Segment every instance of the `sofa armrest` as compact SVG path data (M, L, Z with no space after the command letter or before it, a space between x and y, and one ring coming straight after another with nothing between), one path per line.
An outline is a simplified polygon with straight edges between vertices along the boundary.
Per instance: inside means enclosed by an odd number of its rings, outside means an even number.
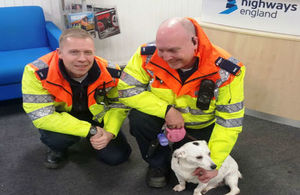
M50 21L46 21L46 30L49 42L49 44L51 48L53 51L57 49L59 46L59 38L62 32L54 23Z

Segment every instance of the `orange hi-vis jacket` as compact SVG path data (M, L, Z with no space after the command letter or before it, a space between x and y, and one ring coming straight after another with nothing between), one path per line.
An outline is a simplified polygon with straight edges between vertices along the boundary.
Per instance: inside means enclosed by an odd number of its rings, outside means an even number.
M91 124L88 122L77 119L68 113L72 110L72 90L70 84L63 76L59 67L59 59L57 51L54 51L27 65L25 68L22 81L23 105L24 109L32 120L34 125L38 128L56 132L84 137L88 134ZM118 79L112 77L107 68L112 65L105 60L99 57L95 57L95 63L101 75L91 84L87 87L88 107L93 116L93 120L94 120L100 123L104 120L104 129L116 135L117 135L122 124L126 116L126 111L122 105L118 103L118 94L116 86L118 82ZM102 102L100 103L96 101L104 98L95 93L100 90L105 90L106 96L110 103L109 104ZM113 68L119 68L118 66Z
M128 106L136 109L142 112L162 118L164 119L168 105L171 105L181 112L185 123L185 127L192 129L201 129L215 123L211 137L208 144L211 151L211 157L219 168L232 149L237 139L238 135L242 130L242 124L244 113L244 91L243 86L245 71L243 64L234 58L227 52L221 48L216 46L211 43L198 23L193 18L187 18L194 24L199 42L196 54L199 60L198 64L198 68L183 84L177 71L171 68L163 59L159 57L155 48L155 44L142 45L137 51L130 60L122 73L118 86L120 102ZM215 84L214 96L210 103L208 110L202 110L196 106L200 84L203 79L207 79L212 80ZM235 75L224 68L219 68L219 58L232 64L241 70ZM154 48L153 52L147 53L150 47Z

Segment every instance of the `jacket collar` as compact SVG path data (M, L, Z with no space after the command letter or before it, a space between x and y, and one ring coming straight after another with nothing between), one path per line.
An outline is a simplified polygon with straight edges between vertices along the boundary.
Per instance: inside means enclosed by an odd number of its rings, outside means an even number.
M96 81L99 76L101 73L101 71L95 60L94 60L93 64L91 68L88 72L88 74L86 78L82 81L82 85L86 86ZM76 85L78 84L78 82L74 80L68 75L63 62L60 58L59 61L59 69L63 77L70 83Z

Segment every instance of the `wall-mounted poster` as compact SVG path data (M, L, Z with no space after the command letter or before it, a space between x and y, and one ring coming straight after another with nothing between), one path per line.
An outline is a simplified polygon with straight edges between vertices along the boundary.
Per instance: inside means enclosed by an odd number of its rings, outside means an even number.
M107 8L109 9L101 8L94 8L95 16L95 28L98 33L99 38L102 39L115 35L120 33L120 29L118 21L118 19L115 8Z
M203 0L202 7L202 14L201 21L207 22L230 26L270 32L280 33L294 35L300 35L300 25L299 21L300 17L300 0Z
M96 36L95 33L94 16L94 13L92 12L79 12L77 13L68 13L67 16L68 23L67 26L69 28L79 28L83 29L87 31L95 37Z

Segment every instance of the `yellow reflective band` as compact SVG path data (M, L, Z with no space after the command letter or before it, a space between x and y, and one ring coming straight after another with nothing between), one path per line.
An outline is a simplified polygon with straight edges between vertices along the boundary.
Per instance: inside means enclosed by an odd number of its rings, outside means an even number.
M117 91L119 92L119 97L121 98L125 98L137 95L145 91L145 89L140 87L136 87L134 88L133 88L122 90Z
M112 103L114 104L110 104L109 107L110 108L122 108L127 109L131 107L128 107L121 103Z
M243 100L242 102L234 103L236 104L222 105L217 105L216 107L218 111L223 112L232 113L237 112L243 109L244 107L244 105Z
M55 101L53 100L53 96L49 94L45 95L41 95L29 94L23 94L22 99L23 97L23 103L47 103Z
M232 119L224 119L222 118L217 116L216 119L217 117L216 123L224 127L230 128L234 127L238 127L242 126L243 118L242 116L242 118Z
M200 109L193 109L189 107L183 108L174 107L177 108L175 109L182 113L189 113L193 115L207 115L214 114L214 111L209 113L205 113Z
M54 113L55 112L55 108L52 104L51 106L44 107L37 110L33 111L29 113L28 114L32 121L36 120L49 115Z
M121 80L125 82L128 85L133 86L137 86L141 87L146 88L147 85L142 83L133 77L129 74L123 71L121 76Z
M35 61L31 63L39 69L47 68L48 66L46 63L41 60L37 59L39 60L35 60Z
M208 121L202 122L186 122L184 123L186 127L187 126L194 126L206 124L211 122L216 119L214 119L214 118Z

